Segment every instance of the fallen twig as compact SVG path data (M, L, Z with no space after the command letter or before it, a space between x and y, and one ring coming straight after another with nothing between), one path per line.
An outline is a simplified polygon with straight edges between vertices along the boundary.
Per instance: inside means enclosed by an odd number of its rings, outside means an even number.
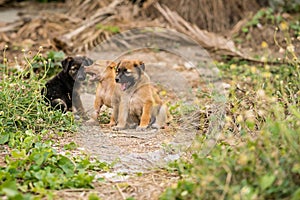
M117 183L116 186L116 187L123 200L127 199L126 198L124 194L118 185Z

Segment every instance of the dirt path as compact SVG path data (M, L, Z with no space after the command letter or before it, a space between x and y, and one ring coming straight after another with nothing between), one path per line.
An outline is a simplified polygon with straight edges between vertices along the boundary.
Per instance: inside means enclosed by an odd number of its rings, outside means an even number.
M88 199L89 195L92 194L96 195L102 199L109 200L124 200L131 197L137 200L154 200L158 199L161 193L165 191L166 188L176 184L179 178L177 174L172 173L162 170L156 170L154 171L150 171L146 173L135 174L125 175L117 175L113 173L103 175L99 175L99 177L104 177L106 181L97 181L94 189L69 189L57 191L56 194L60 199L70 200L79 199Z
M186 151L195 140L195 136L209 132L210 146L203 144L203 152L208 152L217 139L220 122L212 118L208 121L208 115L198 115L202 111L210 110L213 114L214 109L222 112L223 107L219 104L221 97L212 93L224 94L223 82L218 77L218 72L215 67L207 52L184 36L163 30L157 32L150 30L150 36L146 30L128 32L103 44L98 48L88 53L88 56L94 59L114 60L127 59L139 59L144 61L147 73L152 81L160 90L161 98L168 103L169 109L173 109L172 118L166 128L161 130L150 130L143 132L138 132L134 130L127 130L116 132L108 128L97 125L81 124L75 140L79 146L100 160L114 164L111 173L98 174L107 181L97 184L96 193L105 199L124 199L130 197L137 199L155 199L169 186L177 182L177 176L161 169L167 166L168 162L176 160L185 155ZM83 86L81 97L86 111L91 114L95 97L95 85L87 81ZM199 126L204 126L205 119L207 122L206 131L200 130ZM111 109L105 108L103 112L110 113ZM219 119L216 112L216 119Z
M158 131L154 130L150 130L143 132L138 132L134 130L128 130L116 132L108 128L102 126L96 125L81 124L79 132L75 140L78 145L86 151L100 160L110 163L114 163L112 171L108 173L99 174L99 177L104 178L105 182L101 182L95 183L96 187L94 191L60 191L70 199L74 193L78 193L86 197L88 193L95 192L104 199L125 199L132 196L136 199L158 199L159 195L168 187L177 182L179 178L176 174L169 173L161 169L167 166L168 162L176 160L185 155L186 151L195 140L195 136L203 133L198 126L205 116L192 116L194 113L210 106L211 101L206 98L200 98L198 97L208 92L207 80L214 80L213 85L218 86L223 84L220 80L215 78L211 67L212 61L207 61L207 55L202 55L200 51L195 52L192 46L186 46L182 44L176 49L179 51L174 52L144 48L124 53L124 50L120 49L120 51L98 50L88 53L94 59L139 59L144 61L146 67L146 71L150 77L152 82L160 88L163 100L168 102L169 106L179 106L178 112L182 112L178 116L174 115L168 126L164 129ZM95 97L95 85L88 82L83 85L81 97L86 110L90 114L93 110L93 104ZM189 53L194 55L199 52L202 61L189 57L184 56ZM102 111L109 113L110 109L106 108ZM183 52L182 56L177 52ZM186 112L190 114L182 114Z
M138 132L134 130L114 131L108 128L92 125L81 125L78 137L77 142L89 152L100 159L109 163L116 162L113 169L117 172L124 172L128 173L143 172L160 167L164 167L169 162L179 158L184 151L191 145L196 134L196 128L188 125L183 128L179 127L172 123L164 129L158 130L153 129L142 132ZM146 50L134 53L124 57L144 60L146 66L146 70L154 84L158 84L166 93L163 99L169 101L172 106L178 102L187 106L192 106L194 98L191 92L192 88L191 84L194 81L189 81L185 75L195 80L199 78L197 72L191 69L183 71L184 67L184 61L177 56L164 52L150 52ZM91 91L91 93L84 92L81 96L85 109L89 112L93 111L93 104L95 97L93 93L96 90L90 85L86 85L83 91ZM110 109L103 109L105 111L109 113Z

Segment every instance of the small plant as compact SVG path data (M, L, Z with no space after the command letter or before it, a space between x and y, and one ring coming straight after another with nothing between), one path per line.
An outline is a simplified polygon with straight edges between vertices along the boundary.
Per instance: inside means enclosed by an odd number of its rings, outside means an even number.
M115 26L107 25L97 24L96 27L96 29L101 29L99 30L107 31L111 33L119 33L120 31L119 27Z
M69 112L65 114L51 109L45 105L40 91L44 87L46 74L51 64L44 63L44 75L37 75L34 71L33 65L39 55L36 55L32 58L24 57L28 63L24 70L13 75L8 73L7 67L7 63L3 63L4 67L1 68L0 87L0 144L6 146L10 151L6 153L4 161L5 165L0 165L0 197L6 199L25 199L40 198L48 196L50 198L52 194L51 190L67 188L93 188L92 182L96 171L109 170L110 166L97 160L93 159L86 155L79 154L75 156L67 152L58 152L52 145L56 143L51 137L53 133L58 135L64 132L74 133L77 128L72 113ZM64 151L76 149L77 145L73 142L65 146Z
M292 21L290 24L290 28L294 31L294 35L295 37L299 37L300 35L300 24L299 20L295 21Z
M53 75L58 73L61 69L61 61L65 58L65 54L61 51L49 51L45 57L41 54L39 53L35 56L34 56L32 61L30 61L31 65L33 69L36 74L46 74L47 77L53 76ZM44 66L47 65L47 71L43 71L45 70Z
M255 65L251 63L233 60L228 63L220 63L216 65L222 71L222 75L231 85L228 96L228 107L221 139L207 156L200 154L202 145L205 140L200 140L195 143L191 158L170 163L170 168L178 172L181 178L176 185L165 190L159 199L295 199L300 199L300 152L298 147L300 142L300 103L299 99L300 83L300 78L299 58L294 50L290 39L286 37L287 47L279 46L285 50L284 64L274 65ZM282 24L280 29L287 27Z
M110 121L110 115L111 117L110 112L109 114L106 110L106 112L101 112L99 116L98 117L99 122L102 124L108 124Z
M246 23L246 24L242 29L242 30L244 33L248 33L250 28L258 26L262 26L261 25L266 23L270 23L274 25L279 24L282 20L282 16L279 14L275 14L274 10L271 8L264 8L260 10L259 10L252 18L251 20Z

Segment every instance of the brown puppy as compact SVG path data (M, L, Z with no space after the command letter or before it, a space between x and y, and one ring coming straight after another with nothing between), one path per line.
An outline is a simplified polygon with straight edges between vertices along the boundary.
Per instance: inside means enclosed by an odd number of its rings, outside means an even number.
M114 128L114 130L119 130L138 125L137 130L144 130L151 125L154 128L160 128L166 122L167 116L167 107L163 105L159 97L156 92L155 88L151 84L149 76L145 72L145 66L143 62L138 60L123 60L118 63L116 71L116 76L115 81L118 83L120 95L116 95L116 99L113 105L114 113L113 111L115 117L118 116L117 124Z
M95 98L94 105L94 111L92 115L92 119L88 122L93 122L97 121L101 108L104 105L108 107L112 108L112 100L118 98L113 96L118 94L117 90L115 93L116 83L115 81L116 73L115 71L116 63L113 62L108 60L98 60L92 65L86 68L86 73L92 74L96 75L94 79L98 80L98 85L97 85ZM114 113L111 117L110 123L109 124L110 126L115 124L115 123ZM101 72L101 70L100 72L102 66L106 66L105 70Z

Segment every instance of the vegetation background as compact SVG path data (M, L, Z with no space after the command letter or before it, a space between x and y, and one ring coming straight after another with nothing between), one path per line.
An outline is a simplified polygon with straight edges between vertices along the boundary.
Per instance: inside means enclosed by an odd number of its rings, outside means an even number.
M300 0L251 0L247 1L235 0L180 0L175 2L170 0L113 0L91 1L87 0L43 1L14 1L0 0L1 14L9 13L7 19L13 18L15 12L19 13L15 20L0 21L0 45L2 50L0 69L0 197L6 199L205 199L300 199L300 107L299 103L300 87L299 51L300 43ZM171 28L188 35L209 51L220 71L222 79L229 85L225 122L219 141L207 156L200 156L201 147L206 138L206 127L201 125L209 116L203 115L200 121L199 137L188 151L186 156L164 168L150 173L141 173L131 174L131 178L116 183L98 175L111 171L111 164L103 163L80 149L78 145L72 141L72 135L76 134L77 129L72 113L63 114L56 111L49 111L42 102L40 91L47 79L60 70L60 62L65 56L85 52L115 34L134 27L155 26ZM155 188L155 192L148 190L149 186ZM224 45L232 42L235 46ZM207 113L204 107L202 113Z

